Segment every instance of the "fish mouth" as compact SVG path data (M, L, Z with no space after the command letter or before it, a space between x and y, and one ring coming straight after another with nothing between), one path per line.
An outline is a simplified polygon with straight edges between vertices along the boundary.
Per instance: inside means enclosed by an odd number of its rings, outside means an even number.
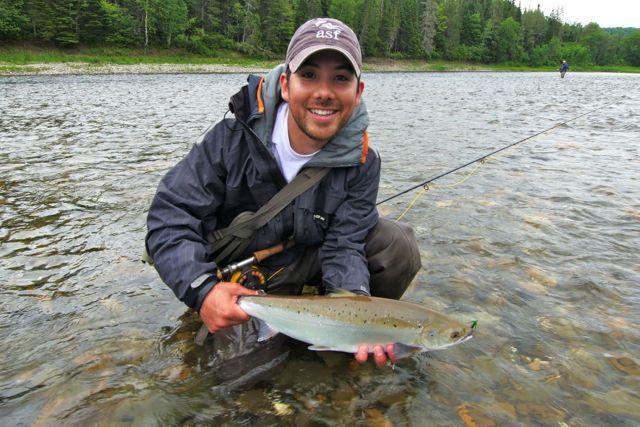
M436 350L443 350L457 345L465 342L473 338L473 330L470 330L470 331L460 338L456 340L437 347L429 349L429 351Z
M473 331L470 331L470 332L454 344L460 344L469 340L473 338Z

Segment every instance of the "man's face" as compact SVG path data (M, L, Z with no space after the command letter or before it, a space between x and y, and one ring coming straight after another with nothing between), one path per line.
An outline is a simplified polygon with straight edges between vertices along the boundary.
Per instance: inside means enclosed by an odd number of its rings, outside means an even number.
M364 84L358 81L346 58L338 52L329 50L319 52L311 56L287 79L286 74L282 74L280 78L283 99L289 103L289 111L288 128L292 147L300 154L311 153L324 147L342 128L349 120L355 108L360 102Z

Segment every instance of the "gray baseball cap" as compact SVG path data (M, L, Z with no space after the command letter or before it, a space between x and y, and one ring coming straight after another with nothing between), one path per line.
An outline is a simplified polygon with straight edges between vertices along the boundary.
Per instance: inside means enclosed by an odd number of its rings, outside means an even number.
M299 27L292 37L287 50L285 64L294 73L308 57L317 52L323 50L334 50L339 52L345 56L353 67L357 77L360 77L362 66L362 57L360 45L356 36L352 29L342 22L336 19L328 18L316 18L306 22Z

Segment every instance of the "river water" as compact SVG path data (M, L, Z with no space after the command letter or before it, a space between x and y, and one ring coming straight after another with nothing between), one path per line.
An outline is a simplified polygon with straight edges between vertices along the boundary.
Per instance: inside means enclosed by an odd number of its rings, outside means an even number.
M192 343L199 322L159 280L154 270L140 262L147 207L163 174L182 157L205 128L223 116L228 99L245 80L245 75L150 75L6 77L0 79L0 415L3 425L115 424L120 425L354 425L501 425L638 426L640 415L640 75L571 73L563 80L555 73L401 73L365 75L365 98L371 115L370 140L383 159L380 199L472 159L598 107L605 107L501 153L487 162L441 179L420 196L402 219L416 228L424 266L404 297L465 321L478 320L479 330L473 339L452 349L416 356L393 367L356 366L350 357L336 354L323 358L301 347L293 351L278 374L252 388L224 394L211 390L217 379L209 351ZM419 190L380 206L381 214L397 219Z

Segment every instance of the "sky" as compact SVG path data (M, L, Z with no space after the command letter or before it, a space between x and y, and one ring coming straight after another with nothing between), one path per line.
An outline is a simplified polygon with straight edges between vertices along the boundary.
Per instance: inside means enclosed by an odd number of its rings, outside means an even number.
M515 2L520 4L523 9L535 9L539 3L540 7L546 16L549 16L551 12L559 7L563 8L562 21L568 23L580 23L585 25L591 22L596 22L602 27L633 27L640 28L640 0L520 0Z

